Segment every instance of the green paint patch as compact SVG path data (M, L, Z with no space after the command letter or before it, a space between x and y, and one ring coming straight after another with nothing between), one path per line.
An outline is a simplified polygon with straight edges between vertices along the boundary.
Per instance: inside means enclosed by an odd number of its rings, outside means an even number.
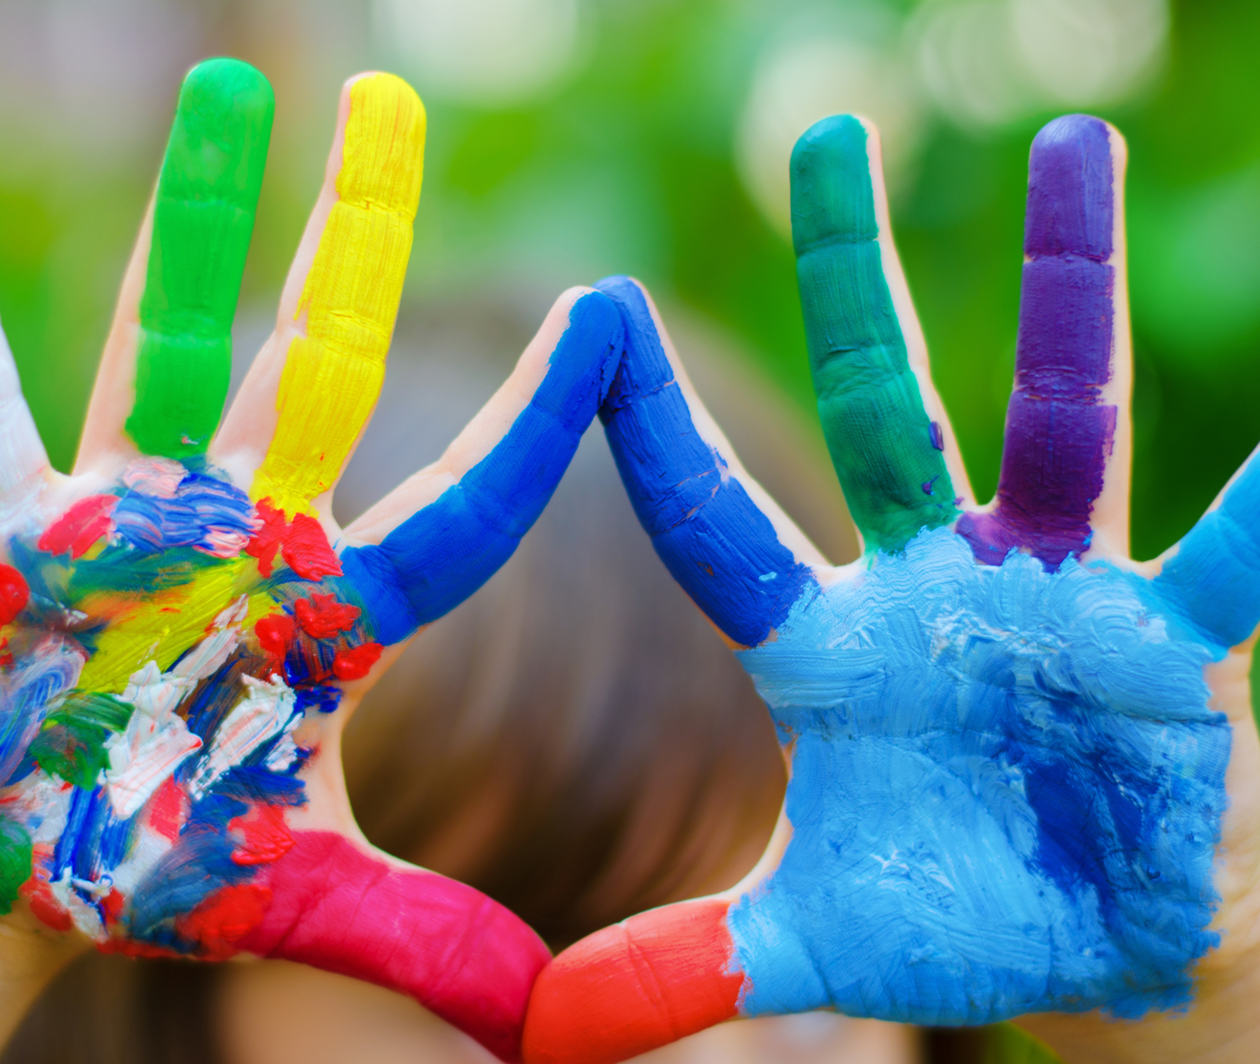
M32 864L32 847L31 840L22 826L14 820L0 814L0 915L8 915L18 897L19 888L30 878Z
M851 512L869 550L898 551L921 530L947 524L957 516L953 487L908 360L905 342L883 271L865 128L855 117L839 116L817 123L798 141L792 156L792 221L800 294L821 425Z
M145 285L139 308L140 333L135 382L135 404L125 427L143 453L176 457L203 453L217 425L226 396L231 366L231 331L268 148L274 105L272 90L264 77L243 61L216 58L196 66L184 81L158 182Z
M105 744L111 735L122 731L127 726L134 706L106 694L88 692L72 694L48 715L42 728L27 752L43 770L86 791L97 785L100 773L109 765Z

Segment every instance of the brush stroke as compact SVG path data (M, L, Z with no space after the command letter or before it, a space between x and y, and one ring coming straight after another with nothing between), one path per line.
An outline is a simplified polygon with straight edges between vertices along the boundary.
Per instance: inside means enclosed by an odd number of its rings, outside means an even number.
M968 546L946 529L917 536L900 556L878 555L873 565L799 603L768 644L739 654L771 711L782 741L790 746L791 780L785 807L794 832L774 874L730 911L730 926L745 983L740 1008L748 1016L833 1006L847 1013L925 1024L985 1023L1033 1010L1081 1011L1099 1007L1125 1019L1190 1002L1192 963L1219 941L1207 928L1218 899L1211 878L1232 735L1223 715L1210 709L1203 668L1226 651L1170 615L1143 580L1113 569L1067 562L1054 574L1028 555L1011 554L1000 567L976 566Z
M351 87L341 164L335 182L338 197L329 213L294 314L299 334L290 343L276 401L278 420L275 432L250 493L290 514L307 511L310 501L330 488L339 475L379 395L412 242L412 227L421 189L425 112L420 100L406 83L389 74L373 74L356 80Z
M128 433L142 453L179 457L203 453L218 422L227 390L231 366L231 330L269 144L274 102L270 86L259 72L236 59L214 59L195 66L184 81L156 190L144 288L139 302L139 341L135 369L135 405L125 425Z
M490 452L436 499L390 532L379 544L347 549L340 555L345 575L356 587L381 642L393 644L453 608L480 587L506 561L545 506L573 456L581 436L606 393L620 353L621 329L618 311L603 294L587 292L571 306L568 325L548 359L545 375L527 404Z
M729 637L744 646L760 643L814 579L808 570L779 539L772 524L757 507L721 456L700 434L666 355L642 291L630 278L612 277L597 286L617 303L624 321L626 352L600 413L624 486L640 521L669 571L708 617Z
M364 852L342 837L328 832L295 832L292 847L276 861L263 867L255 883L271 894L262 920L235 944L255 954L301 962L377 983L404 993L463 1030L504 1061L520 1060L520 1033L531 988L550 955L542 941L512 913L474 889L436 873L405 867Z
M1207 512L1176 546L1153 584L1167 602L1207 637L1228 646L1236 646L1251 637L1260 621L1260 453L1254 453L1227 487L1217 505Z
M792 228L804 322L820 421L850 511L868 550L897 550L922 529L948 524L956 517L955 493L937 441L939 432L927 416L885 275L865 126L853 116L836 116L815 124L796 142L791 161Z
M1008 407L1002 465L994 510L987 514L965 515L957 526L982 561L998 565L1011 548L1025 548L1052 567L1087 548L1091 537L1091 510L1102 489L1106 464L1114 440L1117 408L1102 401L1103 389L1112 376L1115 353L1115 175L1108 127L1100 119L1074 114L1050 122L1034 139L1030 158L1023 273L1014 387Z

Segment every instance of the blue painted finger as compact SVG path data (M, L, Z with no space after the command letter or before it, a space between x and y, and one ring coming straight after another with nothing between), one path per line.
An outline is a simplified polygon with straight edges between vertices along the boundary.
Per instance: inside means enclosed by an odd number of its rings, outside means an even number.
M635 512L669 571L702 610L730 638L746 647L760 644L807 589L816 585L811 571L780 538L773 523L751 497L723 455L704 438L666 352L643 291L630 279L616 276L600 282L597 288L611 296L621 309L626 335L625 354L601 412L609 442Z
M1260 449L1254 452L1221 497L1219 504L1204 515L1180 542L1154 582L1156 588L1199 629L1223 647L1234 647L1248 638L1260 623Z
M454 608L482 585L506 561L547 504L608 388L621 346L621 318L608 298L593 292L580 297L570 310L569 324L550 356L542 382L495 447L445 492L389 533L379 544L347 549L341 559L345 575L355 583L381 643L395 643Z

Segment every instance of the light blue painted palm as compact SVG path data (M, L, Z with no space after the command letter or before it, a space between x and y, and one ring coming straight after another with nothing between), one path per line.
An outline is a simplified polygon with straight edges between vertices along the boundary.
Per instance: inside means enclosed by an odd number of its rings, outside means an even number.
M1227 650L1190 624L1144 580L1106 565L1068 562L1052 573L1032 556L1012 553L999 568L977 563L969 545L949 529L922 532L901 555L878 554L797 601L771 640L740 655L772 713L792 763L786 810L794 835L775 874L734 906L728 918L747 988L741 1004L749 1015L833 1006L852 1014L934 1024L982 1023L1032 1010L1105 1008L1124 1017L1189 1001L1191 963L1219 940L1208 928L1217 897L1211 878L1232 735L1223 714L1211 711L1203 669Z

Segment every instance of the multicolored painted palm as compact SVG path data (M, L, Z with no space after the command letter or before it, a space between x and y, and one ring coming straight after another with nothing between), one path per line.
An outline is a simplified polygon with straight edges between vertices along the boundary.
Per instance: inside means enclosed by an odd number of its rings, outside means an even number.
M642 914L574 945L539 976L524 1041L527 1061L614 1061L728 1018L822 1008L923 1024L982 1023L1034 1011L1104 1011L1123 1019L1191 1003L1238 978L1256 938L1243 899L1256 888L1257 738L1248 703L1247 669L1260 603L1260 462L1254 457L1195 529L1160 561L1140 566L1127 558L1129 360L1120 200L1123 144L1112 128L1075 115L1047 125L1032 147L1016 372L997 499L974 507L948 424L928 378L925 350L890 238L874 131L854 117L826 119L803 136L793 155L793 221L802 299L823 428L867 553L851 566L831 567L744 472L690 390L646 295L630 280L601 285L623 307L628 349L601 415L630 496L664 563L732 644L770 707L790 776L780 827L758 867L730 892Z
M3 563L0 567L0 903L16 926L81 934L104 950L221 959L242 952L301 960L406 991L507 1059L517 1056L525 1001L548 950L520 920L475 890L375 851L354 827L340 772L337 743L346 718L396 645L472 593L507 557L543 507L605 391L620 345L619 314L605 295L574 290L560 299L508 382L436 464L422 471L344 531L329 516L331 491L376 401L402 286L420 185L425 112L412 90L391 75L367 74L347 83L326 181L283 296L277 325L218 432L230 364L230 331L266 153L272 114L271 89L254 69L233 60L215 60L196 67L185 82L153 204L127 276L73 474L50 471L5 347L0 386L5 415L0 480Z

